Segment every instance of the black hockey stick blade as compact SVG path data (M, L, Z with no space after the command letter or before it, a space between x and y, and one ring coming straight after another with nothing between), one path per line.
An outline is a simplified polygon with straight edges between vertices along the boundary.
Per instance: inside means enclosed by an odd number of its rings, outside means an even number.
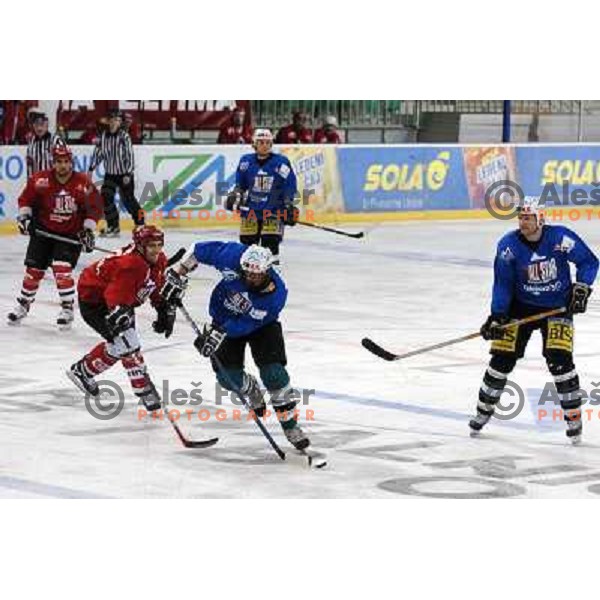
M363 347L372 353L383 359L387 361L394 361L398 359L398 355L392 353L386 350L377 344L369 338L363 338L361 343Z
M178 262L182 258L185 253L185 248L181 248L175 252L172 256L168 258L167 263L168 268Z
M320 469L327 467L327 458L324 453L307 448L298 452L307 458L308 466L313 468Z
M219 438L211 438L206 440L196 441L186 439L181 432L178 426L172 421L171 422L174 428L176 433L183 445L187 448L204 448L212 446L216 444L219 440Z

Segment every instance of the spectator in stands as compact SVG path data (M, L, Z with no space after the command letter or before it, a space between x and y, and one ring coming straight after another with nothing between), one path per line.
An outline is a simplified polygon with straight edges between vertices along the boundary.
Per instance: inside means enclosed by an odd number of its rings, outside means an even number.
M138 144L142 142L142 134L141 127L139 123L134 123L133 117L131 113L127 112L123 114L123 122L122 127L130 136L131 140L133 144Z
M236 108L231 115L231 119L221 127L217 141L220 144L251 144L253 132L252 128L249 124L245 124L245 111L238 108Z
M27 110L35 101L4 100L0 104L2 107L2 119L0 122L0 143L7 144L26 144L28 140L29 124L27 117Z
M300 111L294 111L292 118L292 123L281 128L278 132L275 139L275 143L286 144L307 144L312 143L312 131L305 126L307 118L305 114Z
M85 144L91 144L95 145L98 141L103 131L107 130L107 119L103 117L103 118L97 120L94 125L88 125L86 129L80 138L78 143Z
M332 115L328 115L323 121L323 126L315 131L314 136L314 143L319 144L341 144L342 140L337 129L337 121L336 117Z
M4 134L4 103L0 101L0 145L2 145L6 144L6 142Z

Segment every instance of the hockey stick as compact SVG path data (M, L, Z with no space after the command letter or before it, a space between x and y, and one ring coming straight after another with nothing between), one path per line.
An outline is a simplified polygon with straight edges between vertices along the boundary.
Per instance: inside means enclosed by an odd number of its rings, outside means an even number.
M299 221L296 222L301 225L302 225L319 229L325 231L334 233L340 235L346 236L351 238L358 239L363 238L365 234L364 232L351 233L347 232L337 229L304 221Z
M34 235L43 237L54 240L59 241L73 245L82 246L81 242L76 240L41 230L35 228ZM114 254L114 251L110 250L94 245L93 250L99 251L105 253Z
M183 256L185 253L185 248L181 248L175 252L167 261L167 266L169 267L173 265L179 261Z
M244 406L252 416L255 422L263 434L279 457L284 461L286 456L284 452L278 445L272 437L264 425L251 407L247 399L241 391L228 376L222 364L214 354L211 358L219 370L221 375L226 381L230 389L238 395ZM181 302L178 307L197 335L201 335L200 329L184 305Z
M363 338L361 343L364 348L381 358L387 361L397 361L417 355L425 353L475 338L480 337L481 333L479 331L430 346L425 347L399 355L394 354L383 348L368 338ZM498 329L505 329L509 327L522 325L560 314L564 313L568 310L564 308L555 309L524 318L505 325L499 326Z
M36 229L34 235L40 235L40 236L75 245L81 246L81 243L76 240L41 230ZM179 248L167 261L167 266L170 267L181 259L185 253L185 248ZM116 251L110 250L96 246L94 246L94 250L110 254L116 254Z
M206 448L215 445L219 441L219 437L196 441L188 439L183 435L178 425L170 418L168 408L162 407L165 413L168 421L170 422L174 429L176 434L183 445L187 448ZM153 382L146 377L147 382L152 388L158 398L158 393Z

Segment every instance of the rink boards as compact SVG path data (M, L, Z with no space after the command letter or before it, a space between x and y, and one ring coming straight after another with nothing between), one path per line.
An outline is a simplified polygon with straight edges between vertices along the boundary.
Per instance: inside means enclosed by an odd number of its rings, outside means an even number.
M275 149L289 156L299 180L299 205L305 219L323 222L379 222L400 220L485 218L490 216L486 208L486 193L503 181L526 195L546 195L554 208L597 208L600 198L596 185L600 180L600 146L594 144L524 145L488 145L282 146ZM188 145L141 145L135 147L135 172L136 194L149 219L170 227L236 227L235 219L223 208L224 194L233 184L240 156L253 150L248 146ZM15 232L14 221L17 211L17 199L26 182L25 146L5 146L0 148L0 232ZM76 170L88 170L93 146L73 146ZM94 180L99 186L105 173L101 165L94 173Z

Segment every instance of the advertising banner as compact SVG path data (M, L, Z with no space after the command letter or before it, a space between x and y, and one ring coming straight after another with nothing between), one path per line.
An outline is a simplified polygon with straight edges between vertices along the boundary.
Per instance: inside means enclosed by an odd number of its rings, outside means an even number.
M338 147L338 163L346 212L365 212L427 211L432 210L470 208L463 163L462 147L395 146L385 147L378 146L371 148Z

